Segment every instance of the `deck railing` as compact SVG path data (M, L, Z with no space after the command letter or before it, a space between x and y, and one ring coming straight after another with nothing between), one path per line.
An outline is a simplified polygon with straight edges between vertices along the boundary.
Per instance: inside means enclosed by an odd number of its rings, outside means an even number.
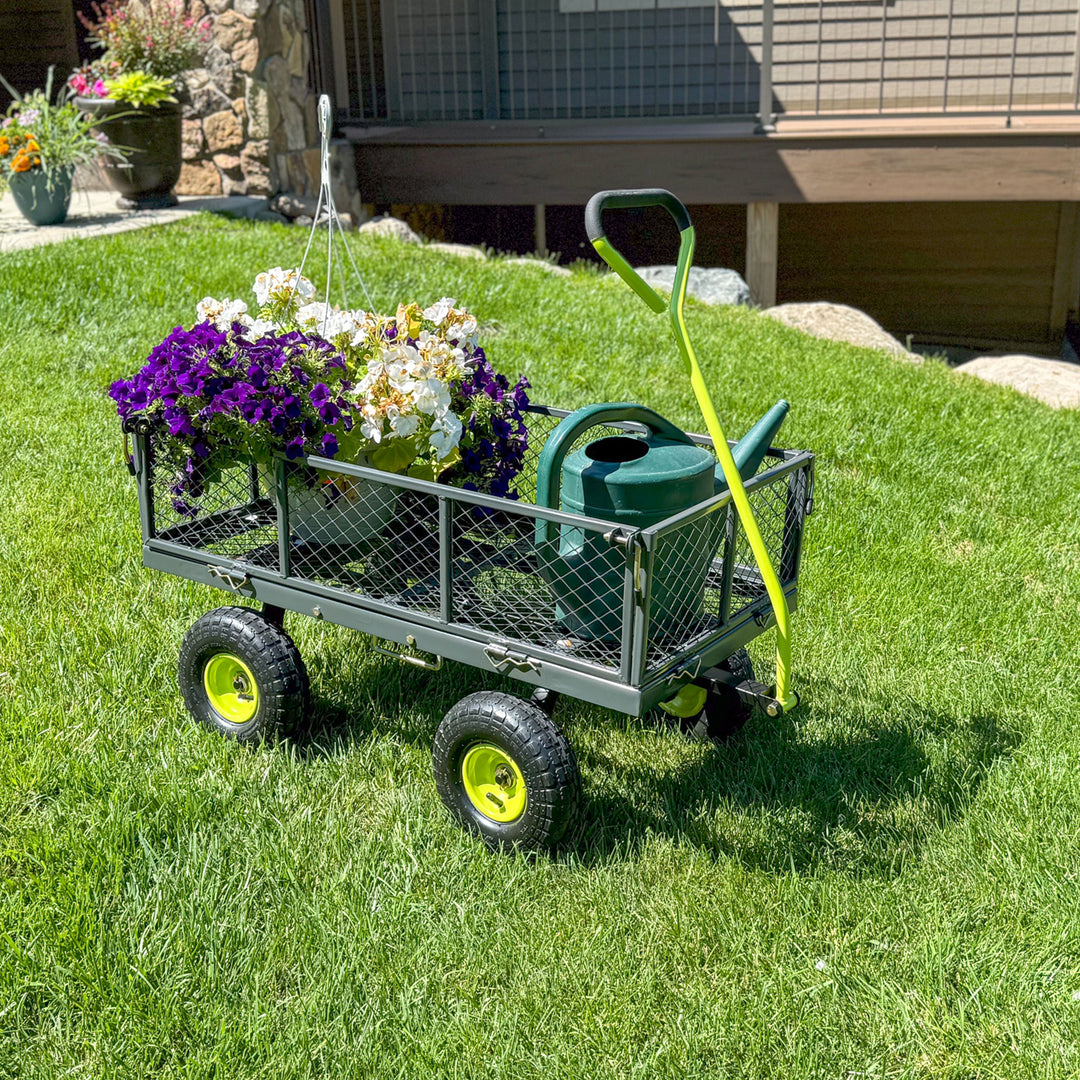
M314 0L332 57L333 89L346 119L397 122L666 118L761 119L766 126L772 116L954 115L1076 112L1080 106L1080 0L883 0L854 4L839 0L789 0L752 4L696 0Z

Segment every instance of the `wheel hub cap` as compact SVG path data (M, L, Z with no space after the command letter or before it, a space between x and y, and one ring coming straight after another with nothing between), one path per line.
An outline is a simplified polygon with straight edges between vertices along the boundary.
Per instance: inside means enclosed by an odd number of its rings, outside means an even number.
M230 724L243 725L251 721L258 712L259 702L258 688L252 672L240 658L231 653L221 653L214 656L207 662L203 675L204 688L211 706L223 720Z
M504 824L517 820L524 813L527 802L526 786L519 765L504 751L491 743L482 743L473 746L466 752L461 765L462 779L466 794L475 809L489 819Z

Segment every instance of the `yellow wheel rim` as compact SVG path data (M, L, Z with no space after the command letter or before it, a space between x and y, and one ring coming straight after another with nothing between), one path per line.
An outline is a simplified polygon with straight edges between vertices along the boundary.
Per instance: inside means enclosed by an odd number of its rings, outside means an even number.
M502 824L513 822L520 818L526 809L527 796L524 778L519 766L505 751L491 743L482 743L471 746L463 758L461 767L462 779L467 796L476 810L489 819Z
M208 700L217 714L228 723L240 726L248 723L257 715L259 704L258 687L250 668L238 657L230 653L221 653L212 657L204 667L203 681Z

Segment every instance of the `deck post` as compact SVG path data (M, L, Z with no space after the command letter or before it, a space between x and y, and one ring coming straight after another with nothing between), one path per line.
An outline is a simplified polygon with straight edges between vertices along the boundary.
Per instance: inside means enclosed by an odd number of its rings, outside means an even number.
M534 204L534 227L535 253L545 258L548 253L546 238L546 204Z
M750 202L747 206L747 232L746 279L753 301L762 307L772 307L776 302L776 293L778 258L778 236L779 204L775 202Z

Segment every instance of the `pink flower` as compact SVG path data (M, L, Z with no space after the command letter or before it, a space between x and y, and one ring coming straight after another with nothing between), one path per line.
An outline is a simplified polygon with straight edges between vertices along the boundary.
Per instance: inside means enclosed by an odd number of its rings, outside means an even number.
M93 95L102 98L108 97L108 91L103 80L99 78L97 79L92 88Z
M75 91L79 95L85 96L88 89L88 84L86 79L81 73L77 73L69 79L69 84Z

